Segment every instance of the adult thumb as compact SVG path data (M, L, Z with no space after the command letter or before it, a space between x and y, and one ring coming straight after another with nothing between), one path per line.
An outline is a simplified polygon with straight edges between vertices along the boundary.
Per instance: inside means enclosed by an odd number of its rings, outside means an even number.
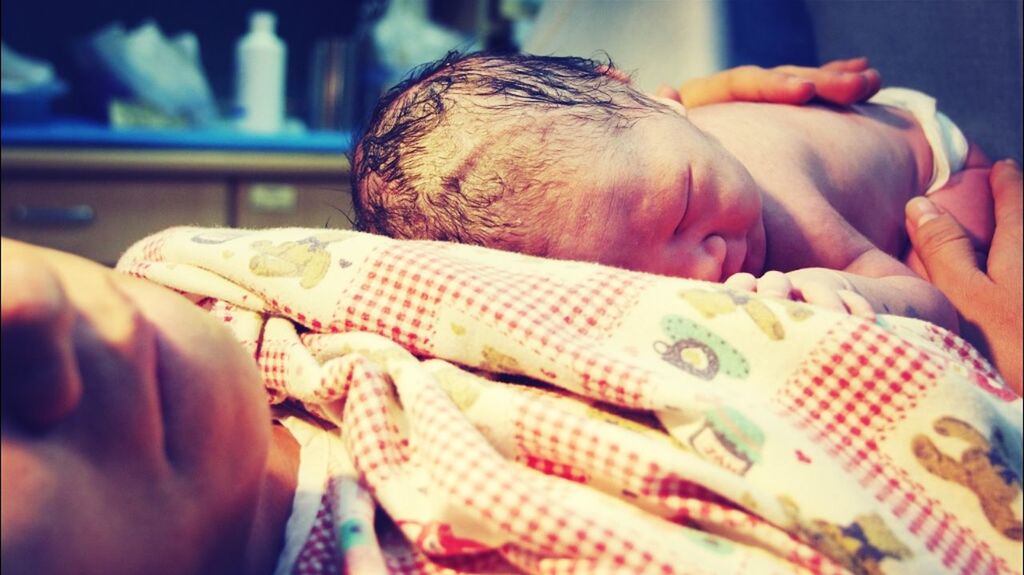
M915 197L906 204L906 211L908 232L914 251L926 269L931 282L955 302L962 301L972 276L980 272L971 242L962 226L951 215L942 212L926 197Z

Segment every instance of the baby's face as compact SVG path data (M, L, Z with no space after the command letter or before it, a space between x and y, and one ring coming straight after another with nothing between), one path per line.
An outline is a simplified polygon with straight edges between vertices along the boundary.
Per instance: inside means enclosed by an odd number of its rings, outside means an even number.
M592 261L639 271L718 282L739 271L759 273L765 258L765 241L760 191L745 167L717 142L694 127L685 117L681 107L667 109L644 117L621 133L605 140L585 139L580 144L587 147L581 156L592 162L588 170L581 170L576 188L565 192L573 197L560 199L571 204L570 217L579 228L559 239L551 256Z
M263 477L269 438L269 415L259 378L252 361L223 326L183 298L164 289L66 254L4 241L2 273L3 296L2 543L4 566L21 573L172 573L233 571L248 534Z

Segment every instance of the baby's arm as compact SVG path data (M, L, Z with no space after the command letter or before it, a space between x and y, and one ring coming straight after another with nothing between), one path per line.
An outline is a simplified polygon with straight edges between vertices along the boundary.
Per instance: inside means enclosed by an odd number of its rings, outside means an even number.
M872 247L842 271L823 268L804 268L785 273L771 271L758 278L745 274L737 274L726 280L726 284L737 289L745 289L768 295L803 301L850 314L872 318L876 312L920 318L954 331L958 331L958 319L954 308L939 290L883 251Z
M855 260L840 273L851 283L855 291L864 297L877 312L920 318L936 324L955 332L959 332L959 322L955 309L946 297L933 285L920 277L903 264L879 249L871 248Z

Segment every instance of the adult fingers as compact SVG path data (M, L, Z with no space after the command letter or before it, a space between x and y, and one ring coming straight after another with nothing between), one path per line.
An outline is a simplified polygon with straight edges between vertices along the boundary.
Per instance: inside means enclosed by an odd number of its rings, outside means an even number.
M766 69L756 66L742 66L715 74L709 77L692 79L681 87L680 92L683 104L688 107L695 107L709 104L734 101L763 102L790 104L802 104L814 97L814 86L810 81L779 71Z
M1020 166L1013 159L1007 159L996 163L993 167L990 179L992 185L997 213L1003 213L1007 217L1014 216L1017 223L1021 223L1022 211L1022 197L1022 174Z
M663 84L658 87L655 93L657 97L673 100L682 104L682 96L679 90L667 85Z
M874 69L869 69L862 72L866 80L866 87L865 91L861 96L861 100L866 100L872 97L881 89L882 83L881 73Z
M689 107L732 101L764 102L786 104L803 104L816 96L822 100L842 105L847 105L865 100L877 92L881 84L881 78L877 70L868 67L866 58L857 58L831 62L819 68L794 66L783 66L767 69L751 65L738 67L706 77L692 79L684 84L680 90L682 103Z
M826 63L820 67L824 70L836 72L857 73L861 73L866 80L865 89L860 98L862 100L869 98L875 94L881 87L881 74L875 69L870 67L867 57L858 57L844 60L836 60Z
M822 100L841 105L849 105L866 99L875 93L880 85L881 79L877 71L871 69L854 72L794 66L780 66L772 70L804 79L813 83L815 96Z
M940 212L932 202L924 197L916 197L906 204L908 231L915 252L926 269L931 282L935 285L960 309L969 304L970 286L987 279L977 266L972 245L965 231L951 215Z
M1022 214L1022 195L1024 188L1020 167L1013 160L1005 160L997 163L993 168L990 177L990 181L994 198L994 204L996 223L993 241L993 254L998 253L996 243L1004 244L997 247L1004 249L1016 245L1019 252L1023 237L1024 218Z
M860 72L869 69L869 62L867 58L862 56L854 58L833 60L822 65L821 68L825 70L841 72Z

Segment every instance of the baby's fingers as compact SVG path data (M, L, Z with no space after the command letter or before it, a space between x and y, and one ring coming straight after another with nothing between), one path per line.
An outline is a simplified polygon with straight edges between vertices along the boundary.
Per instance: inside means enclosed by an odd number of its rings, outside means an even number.
M837 294L841 300L849 314L855 316L875 321L875 311L867 299L860 294L849 290L837 290Z
M724 281L724 285L729 288L738 291L747 291L752 292L756 291L757 285L757 278L751 274L745 272L741 272L732 275Z
M756 292L762 295L787 299L791 299L794 290L793 285L789 278L783 273L776 271L769 271L757 279Z
M844 303L837 290L827 285L815 282L808 282L799 286L797 290L799 296L804 302L842 313L847 313L847 309Z

